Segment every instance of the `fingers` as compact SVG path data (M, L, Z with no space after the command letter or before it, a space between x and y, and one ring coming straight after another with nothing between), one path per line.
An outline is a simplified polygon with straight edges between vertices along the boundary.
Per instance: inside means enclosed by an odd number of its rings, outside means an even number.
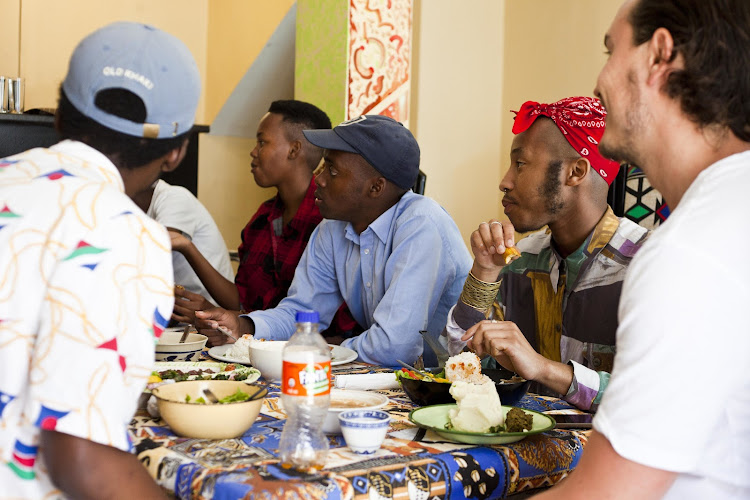
M190 291L181 286L177 285L174 292L175 296L192 301L197 302L195 303L203 304L206 299L202 295Z
M218 331L214 329L199 329L198 332L208 337L207 344L211 346L218 346L226 344L229 338L225 335Z
M186 316L178 314L173 312L172 316L171 314L171 319L180 323L183 323L192 324L193 322L189 316Z

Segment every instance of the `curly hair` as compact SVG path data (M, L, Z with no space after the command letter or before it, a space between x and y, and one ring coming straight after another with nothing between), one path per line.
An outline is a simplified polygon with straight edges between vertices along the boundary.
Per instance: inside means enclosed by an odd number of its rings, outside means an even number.
M629 21L633 29L633 38L636 46L648 41L660 26L669 31L674 41L673 60L679 53L684 61L684 69L674 71L669 75L665 88L666 93L671 97L679 100L683 112L701 127L717 124L728 127L739 139L750 142L750 0L640 0L631 11Z

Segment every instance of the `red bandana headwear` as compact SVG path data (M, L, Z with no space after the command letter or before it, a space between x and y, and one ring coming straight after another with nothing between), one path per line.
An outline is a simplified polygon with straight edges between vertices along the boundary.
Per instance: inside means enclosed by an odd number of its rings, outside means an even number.
M582 157L588 159L593 168L600 174L610 186L614 180L619 170L619 163L605 158L599 153L598 144L604 132L606 112L600 103L598 99L589 97L570 97L551 104L542 104L531 101L524 102L519 111L514 111L516 115L512 130L513 134L518 134L527 130L533 123L538 116L543 115L552 119L561 131L568 142Z

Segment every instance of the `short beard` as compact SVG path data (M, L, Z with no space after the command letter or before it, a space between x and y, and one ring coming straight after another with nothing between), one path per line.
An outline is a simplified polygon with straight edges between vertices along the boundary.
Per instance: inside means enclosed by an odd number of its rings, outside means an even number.
M603 140L598 146L600 154L605 157L619 162L640 165L639 155L635 146L636 131L645 130L645 122L640 93L637 90L635 72L629 71L627 78L631 88L636 91L632 97L632 106L626 110L624 128L621 132L624 136L619 145L606 143L606 128L605 130Z
M564 206L564 203L560 196L561 188L560 174L563 164L562 160L559 160L550 162L547 169L545 181L543 185L539 187L539 194L545 199L545 207L549 215L555 215L561 211Z

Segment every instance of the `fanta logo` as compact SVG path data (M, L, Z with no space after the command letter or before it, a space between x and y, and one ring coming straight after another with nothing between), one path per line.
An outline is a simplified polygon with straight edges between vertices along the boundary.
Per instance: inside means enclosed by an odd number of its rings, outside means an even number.
M325 381L328 379L327 372L323 369L315 369L309 366L307 370L299 373L299 377L300 383L304 386L312 386Z

